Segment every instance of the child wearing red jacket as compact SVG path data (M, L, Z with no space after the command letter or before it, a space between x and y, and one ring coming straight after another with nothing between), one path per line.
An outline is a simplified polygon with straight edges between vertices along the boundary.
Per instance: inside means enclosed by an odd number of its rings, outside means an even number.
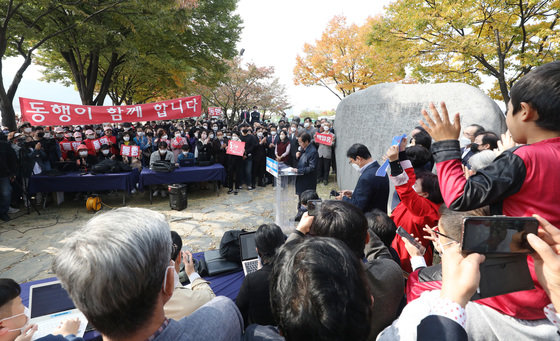
M439 218L438 210L443 200L439 188L438 180L436 175L425 171L421 172L416 175L413 168L404 151L399 152L399 147L393 146L387 152L387 156L390 162L391 172L390 179L394 185L401 201L390 215L397 226L401 227L411 234L420 238L420 242L426 249L424 256L425 261L427 265L432 265L433 251L429 240L421 237L427 234L423 231L424 225L435 226ZM396 235L391 246L396 250L399 255L402 269L408 273L412 272L411 261L411 257L407 251L404 242L400 236ZM406 139L401 145L406 144Z
M560 62L556 61L536 68L515 83L511 90L511 99L508 105L506 123L514 141L526 145L507 150L495 159L493 163L467 179L463 176L461 165L461 155L458 138L461 130L459 114L455 115L453 123L449 120L446 104L441 102L442 118L433 104L430 104L431 116L424 109L422 113L427 123L422 125L436 142L432 146L442 193L446 205L453 210L464 211L490 205L492 214L501 214L509 216L530 216L536 213L556 226L560 226L560 206L557 201L560 190L560 179L557 175L560 168ZM533 290L521 291L482 300L484 304L510 316L527 320L545 319L543 308L551 302L537 280L534 268L532 255L527 257L528 264L535 286Z

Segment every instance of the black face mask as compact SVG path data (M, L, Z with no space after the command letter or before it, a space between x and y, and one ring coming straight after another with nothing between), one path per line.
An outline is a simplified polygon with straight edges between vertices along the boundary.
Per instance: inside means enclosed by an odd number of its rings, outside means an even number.
M247 134L248 132L249 131L245 129L243 130L242 131L243 134Z
M477 153L479 152L478 148L480 146L476 143L472 143L470 147L472 153Z

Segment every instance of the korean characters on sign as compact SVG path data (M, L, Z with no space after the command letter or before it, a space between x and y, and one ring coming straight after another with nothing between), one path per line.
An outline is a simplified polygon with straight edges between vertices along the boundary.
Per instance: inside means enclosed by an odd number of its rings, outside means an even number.
M208 107L208 113L210 118L220 118L222 115L222 108L220 107Z
M321 144L328 145L326 146L331 146L333 142L333 135L327 134L322 134L318 133L316 134L315 135L315 142Z
M245 143L246 142L229 140L226 154L238 156L243 156L245 151Z
M175 119L200 116L201 110L201 96L188 97L147 104L119 106L93 106L77 105L30 99L20 97L20 104L23 121L29 122L32 125L64 125L97 124L113 122L124 122L153 121Z

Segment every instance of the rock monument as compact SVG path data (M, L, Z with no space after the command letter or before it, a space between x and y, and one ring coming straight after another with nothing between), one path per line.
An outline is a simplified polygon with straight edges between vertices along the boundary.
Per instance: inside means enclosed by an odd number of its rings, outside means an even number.
M334 126L336 135L337 178L340 189L353 189L360 175L348 163L346 152L353 143L362 143L368 147L374 159L382 163L382 157L390 144L393 136L404 134L408 135L413 128L418 125L421 118L421 108L428 108L429 102L434 102L439 111L439 102L445 101L451 117L458 111L461 115L461 124L462 128L474 123L482 125L486 129L500 134L506 131L505 118L504 114L497 104L479 89L469 85L460 83L420 84L405 84L385 83L372 86L368 88L357 92L343 99L337 107Z

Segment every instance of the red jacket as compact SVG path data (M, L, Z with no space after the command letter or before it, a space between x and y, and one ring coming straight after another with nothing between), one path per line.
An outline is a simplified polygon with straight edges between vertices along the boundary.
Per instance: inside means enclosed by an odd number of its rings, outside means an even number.
M416 180L415 174L409 160L401 162L401 167L407 172L395 177L391 177L401 201L393 211L391 217L397 226L400 226L408 232L419 238L421 243L426 249L424 256L427 265L432 265L433 251L430 241L421 237L428 235L422 230L426 224L431 227L435 226L440 217L438 211L440 204L436 204L429 200L417 194L413 187ZM400 236L396 235L391 246L396 250L399 255L402 269L409 273L412 271L410 261L410 257ZM405 176L409 178L407 182Z
M492 214L502 214L508 216L528 216L538 214L556 226L560 226L560 207L557 196L560 191L560 179L557 175L560 168L560 138L554 138L516 148L504 152L490 165L466 180L461 169L460 153L458 141L442 141L434 143L432 147L437 165L437 169L440 186L445 203L452 209L462 211L470 210L487 205L491 207ZM551 302L538 282L535 274L532 257L528 255L528 264L536 289L507 294L478 301L507 315L522 319L532 320L545 318L543 308Z

